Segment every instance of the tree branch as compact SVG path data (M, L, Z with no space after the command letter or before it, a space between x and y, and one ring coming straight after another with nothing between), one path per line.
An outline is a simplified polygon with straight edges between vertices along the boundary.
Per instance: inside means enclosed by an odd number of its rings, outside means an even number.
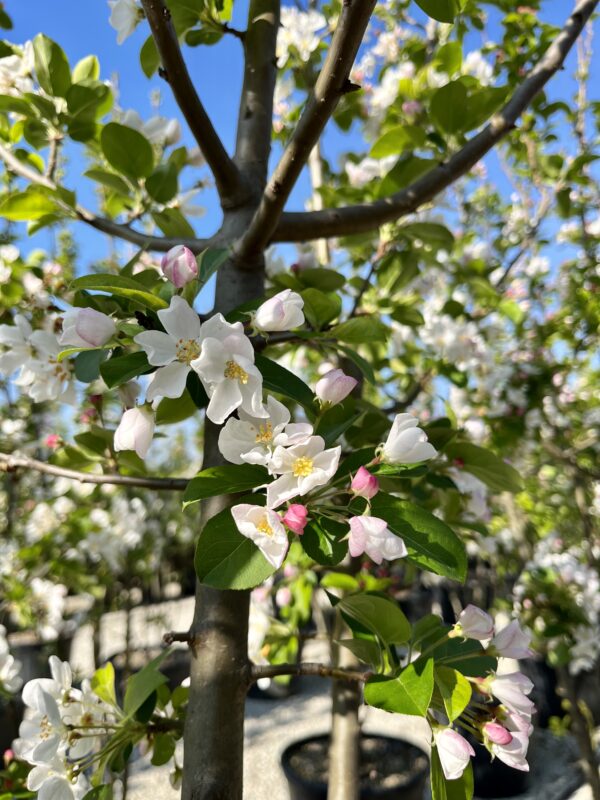
M240 258L252 258L262 251L271 239L286 202L317 141L343 95L354 88L348 77L356 55L377 0L344 0L337 26L324 64L303 113L281 158L266 188L259 206L246 233L235 248ZM320 238L310 235L309 239Z
M237 167L226 151L197 93L184 61L170 14L163 0L141 0L164 69L166 79L212 173L213 173L223 208L231 208L241 204L247 195L243 185L242 177Z
M165 237L150 235L114 221L100 216L80 205L74 207L64 204L65 210L70 214L74 214L76 218L97 230L108 235L116 237L152 251L165 252L179 244L184 244L194 252L199 253L208 247L227 243L225 238L220 232L207 239L184 239L177 237ZM14 155L10 150L0 143L0 157L10 171L33 184L43 187L55 192L59 187L49 176L41 174L28 166Z
M401 191L375 202L311 212L290 212L282 215L270 238L274 242L306 241L324 237L334 237L371 231L388 222L415 211L470 170L497 143L513 129L518 118L550 79L561 67L567 55L598 4L599 0L579 0L561 32L555 39L541 59L501 111L496 114L485 128L470 140L446 162L432 169Z
M57 477L63 477L75 480L81 483L118 485L158 490L177 491L184 491L190 479L176 478L151 478L127 476L116 474L96 474L77 471L57 466L24 456L13 455L0 452L0 471L11 473L20 470L30 470Z
M276 62L276 43L280 17L280 0L251 0L248 11L248 21L244 44L244 75L238 119L236 150L236 162L251 181L256 192L256 201L260 196L266 183L269 156L271 148L273 100L277 71Z
M311 676L326 677L344 681L365 683L373 673L346 669L315 663L300 663L296 664L286 663L287 664L261 665L252 664L250 671L251 683L263 678L270 678L287 675L296 676Z

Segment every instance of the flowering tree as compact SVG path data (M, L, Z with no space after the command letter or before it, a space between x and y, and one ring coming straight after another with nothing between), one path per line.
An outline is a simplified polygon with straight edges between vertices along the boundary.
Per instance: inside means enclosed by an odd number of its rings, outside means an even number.
M182 797L241 799L244 696L260 677L315 673L363 688L364 702L389 711L427 718L432 730L431 782L434 799L473 797L472 746L456 729L459 725L503 762L524 771L533 710L530 681L520 673L496 674L498 657L525 658L530 638L514 620L497 632L490 616L466 599L454 626L429 615L411 624L381 583L369 583L366 564L389 562L405 586L425 572L457 584L468 578L467 546L486 534L490 507L509 515L523 480L502 455L518 462L519 427L540 404L534 384L545 380L523 342L549 348L548 319L539 320L523 302L543 302L549 268L536 250L540 228L556 197L562 215L578 223L588 267L578 277L589 281L597 232L584 214L593 189L586 97L575 108L548 100L543 87L562 65L598 3L579 0L560 31L537 18L537 4L515 10L502 0L490 4L499 21L494 65L478 50L462 56L470 34L486 24L481 4L449 0L347 1L305 11L273 0L250 0L246 30L231 27L232 4L192 0L109 0L120 43L141 23L152 32L139 54L143 71L165 77L200 151L177 146L179 123L118 109L94 55L71 67L60 45L41 34L24 46L3 44L0 155L7 168L0 215L10 222L29 222L29 232L77 221L138 247L124 266L116 260L74 280L5 250L1 370L33 402L73 402L83 393L99 412L72 446L55 440L53 458L43 460L19 453L1 456L6 468L143 490L183 491L183 506L202 509L194 566L198 580L194 624L184 636L192 653L191 685L168 692L158 659L130 678L123 700L118 702L110 663L88 683L75 690L68 665L52 659L52 678L28 682L22 697L34 714L21 731L18 754L33 767L27 781L40 797L102 796L108 773L121 771L135 744L146 741L156 765L172 760L176 739L184 738ZM359 660L354 666L250 661L248 650L249 592L274 576L287 559L330 591L335 612L348 630L343 644ZM215 46L224 35L239 38L245 63L235 156L228 155L201 102L179 46ZM144 464L158 427L178 421L191 425L203 415L203 469L193 477L170 477ZM183 186L200 153L213 176L223 215L220 229L208 239L195 238ZM62 153L66 142L83 144L89 164L85 174L98 188L98 208L84 208L69 185ZM503 157L523 192L508 202L488 184L478 162L503 139ZM324 130L331 121L343 131L358 129L367 157L352 152L338 172L323 158ZM285 211L287 200L306 166L313 186L309 211ZM215 309L203 317L194 310L194 301L215 274ZM568 156L553 151L564 121L579 133ZM285 271L272 245L299 243L298 263ZM7 690L15 690L14 663L2 649ZM269 158L274 141L282 153L269 177ZM33 308L28 293L57 299ZM434 214L431 202L440 195L444 217ZM19 289L23 272L40 283ZM159 271L147 253L164 252ZM335 570L344 559L352 560L349 571Z

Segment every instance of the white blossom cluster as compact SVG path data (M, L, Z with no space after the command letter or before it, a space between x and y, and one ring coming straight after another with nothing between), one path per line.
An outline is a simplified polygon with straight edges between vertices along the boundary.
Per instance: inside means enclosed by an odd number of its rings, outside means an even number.
M79 763L86 758L90 764L94 753L98 750L106 730L114 721L114 710L100 699L91 689L89 682L84 681L80 690L74 688L70 665L51 655L50 660L51 678L41 678L30 681L23 687L22 699L29 712L19 729L19 737L12 745L16 756L34 766L28 775L27 788L37 793L38 800L80 800L90 788Z

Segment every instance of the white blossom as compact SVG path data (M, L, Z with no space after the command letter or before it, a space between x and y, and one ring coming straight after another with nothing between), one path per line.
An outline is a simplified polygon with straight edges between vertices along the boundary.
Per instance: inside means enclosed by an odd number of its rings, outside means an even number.
M407 549L402 539L390 531L385 520L370 516L355 516L350 519L349 553L353 558L365 553L377 564L381 564L384 559L390 561L407 556Z
M116 325L112 318L92 308L73 308L66 313L63 319L63 332L59 339L59 344L64 347L102 347L116 334Z
M402 413L396 415L391 429L386 441L381 447L381 458L388 464L405 464L418 463L435 457L438 451L428 442L426 433L418 427L418 420L409 413Z
M287 533L279 515L273 509L249 504L239 504L232 507L231 512L237 528L241 534L253 541L273 567L279 568L283 562L288 548L288 540Z
M141 459L145 458L152 442L155 426L155 420L152 411L141 406L126 410L114 434L114 445L115 451L134 450Z
M143 17L143 14L136 0L107 0L111 11L109 20L110 24L117 32L117 42L119 45L123 43L127 37L131 35Z
M321 38L318 33L326 27L326 19L322 14L315 10L304 12L293 6L282 6L281 11L281 22L277 38L276 56L280 66L284 66L288 59L292 48L296 50L301 60L306 62L319 45Z
M267 505L271 508L276 508L284 502L299 495L304 495L316 487L328 483L335 473L337 469L341 452L341 446L326 450L323 438L319 436L313 436L306 442L287 448L279 446L275 449L271 463L272 472L280 476L267 487Z

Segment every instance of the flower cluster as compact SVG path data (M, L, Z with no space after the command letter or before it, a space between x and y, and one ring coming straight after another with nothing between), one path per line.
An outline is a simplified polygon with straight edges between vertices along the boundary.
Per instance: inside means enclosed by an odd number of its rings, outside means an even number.
M89 788L84 772L85 767L93 762L107 728L112 726L114 721L114 710L93 692L89 683L84 681L81 689L75 689L72 684L72 673L69 665L54 656L50 658L51 678L42 678L31 680L24 686L22 694L23 701L30 714L21 724L18 738L12 745L16 755L33 766L27 780L27 788L38 793L38 798L54 798L58 800L80 800Z
M11 695L18 691L22 685L22 681L20 677L21 663L10 654L9 645L6 636L6 629L0 625L0 695L5 694Z
M536 708L528 696L533 688L532 682L520 672L502 674L495 672L484 678L471 678L472 689L482 700L473 707L465 709L459 721L489 751L491 755L514 769L528 771L529 767L526 759L530 736L533 731L531 720ZM482 643L486 655L516 659L528 658L531 654L529 647L531 632L522 629L516 619L496 633L493 618L481 609L469 604L461 613L456 624L448 634L449 638L473 639ZM432 725L433 731L433 742L438 754L443 772L447 780L459 779L475 753L471 743L450 725L443 725L434 721Z

